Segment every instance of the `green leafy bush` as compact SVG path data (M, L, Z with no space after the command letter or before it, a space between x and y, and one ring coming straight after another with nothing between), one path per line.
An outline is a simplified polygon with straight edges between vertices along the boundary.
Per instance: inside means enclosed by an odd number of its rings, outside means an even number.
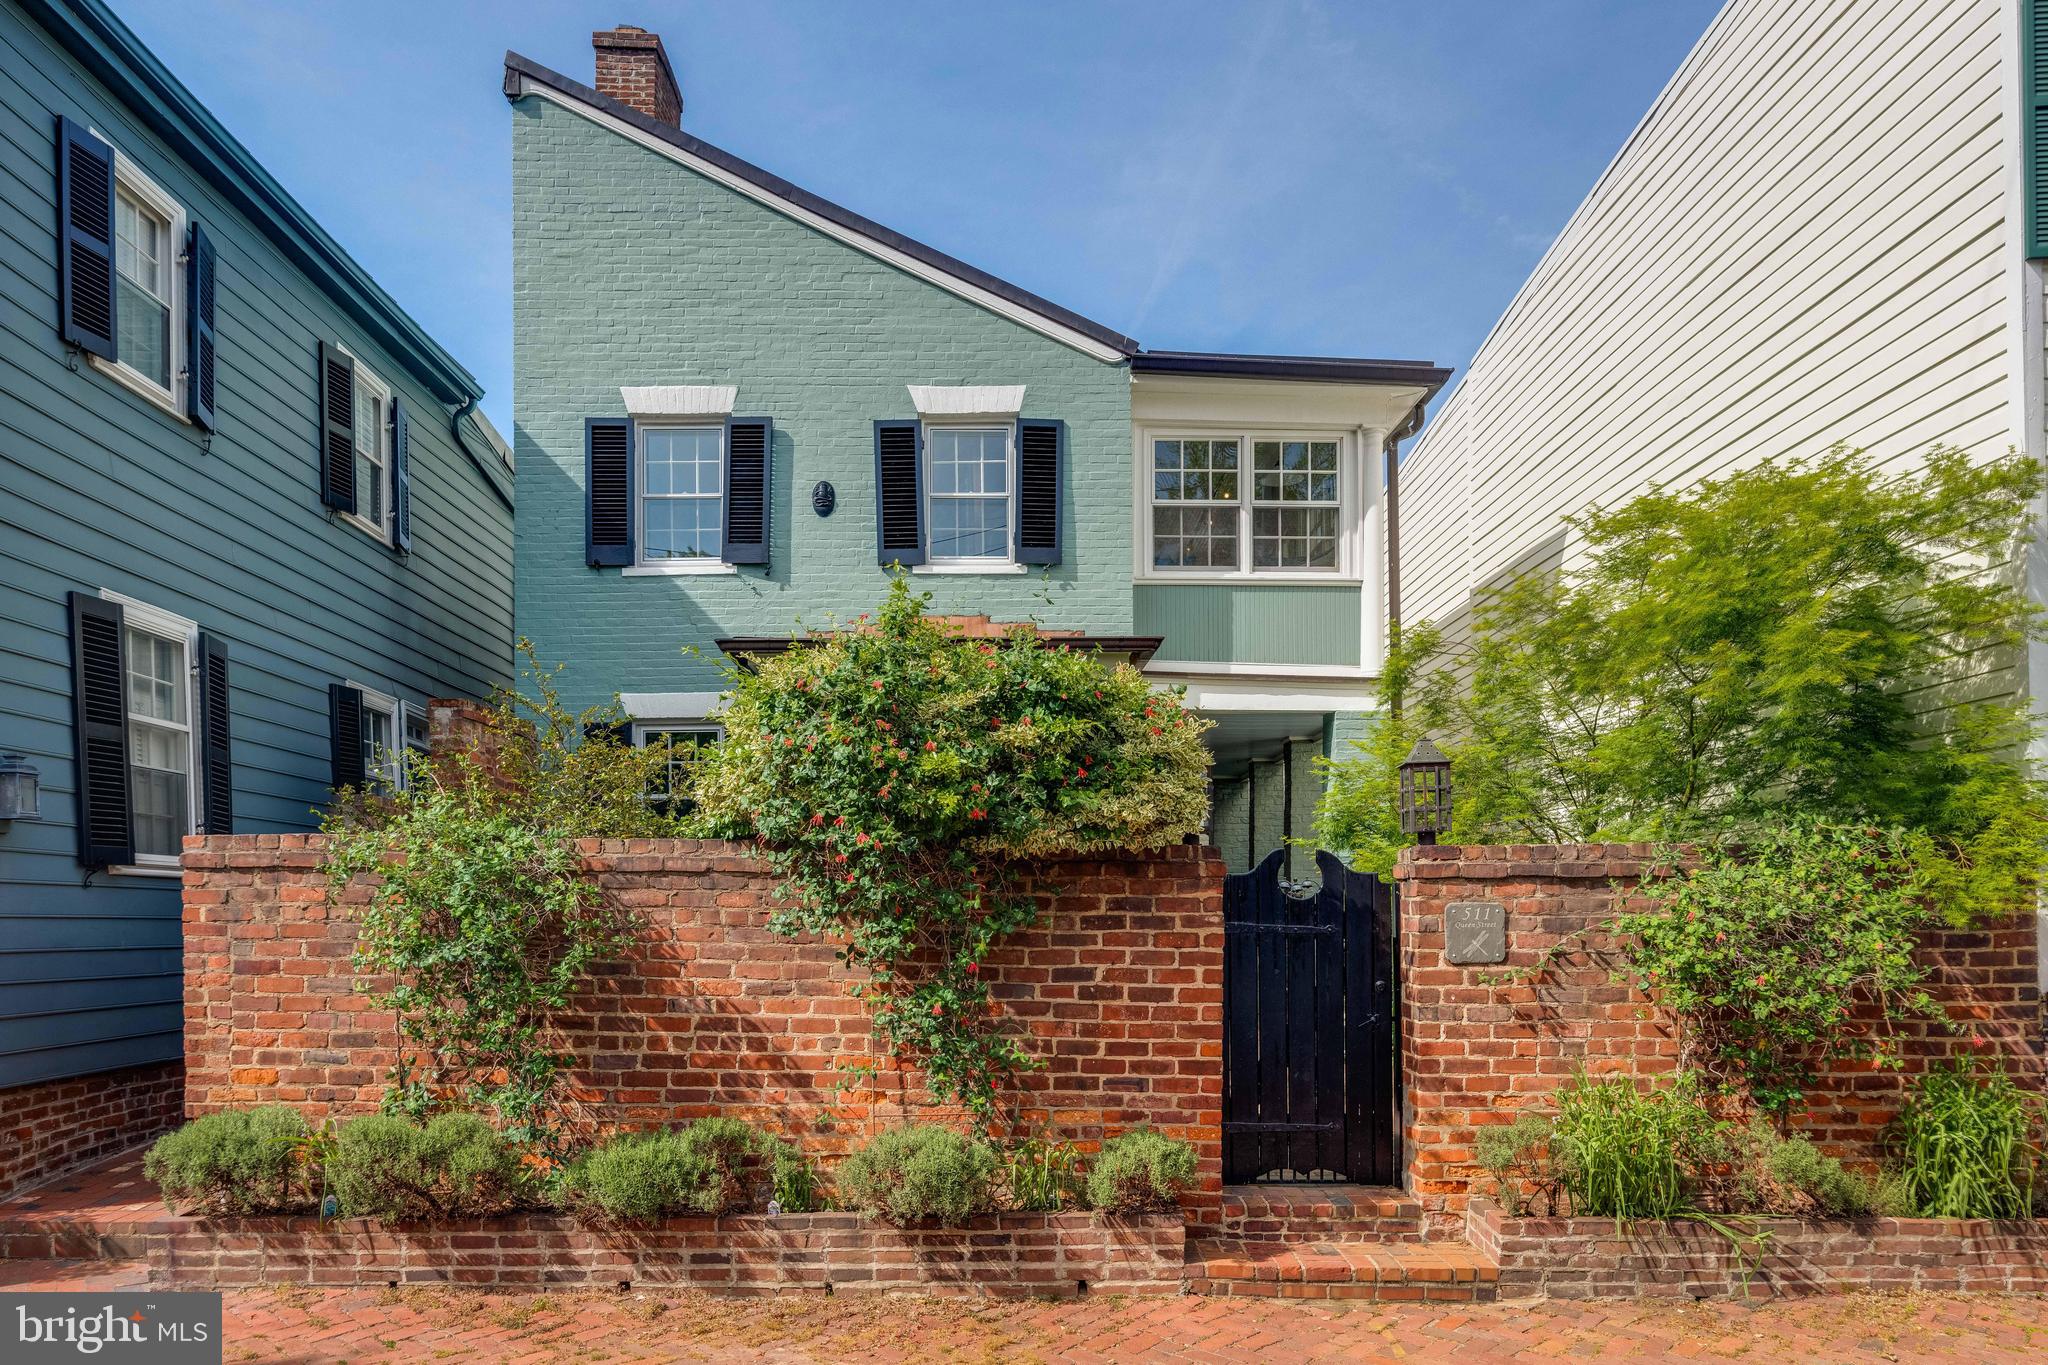
M1448 842L1545 844L1607 839L1694 839L1781 822L1797 813L1900 830L1938 909L1957 923L2009 912L2031 898L2048 844L2048 798L2021 761L2032 725L2023 693L1956 706L1938 736L1927 736L1920 713L1929 685L1978 678L2039 630L2038 614L2015 577L1981 568L2010 562L2032 531L2042 470L2019 454L1986 463L1956 448L1933 451L1921 473L1903 478L1859 453L1840 449L1814 461L1771 461L1681 489L1659 489L1568 521L1584 549L1565 570L1525 571L1479 598L1467 635L1410 624L1382 668L1382 691L1396 702L1367 741L1338 758L1317 820L1318 837L1366 870L1384 872L1405 842L1396 813L1397 765L1418 736L1431 735L1455 763L1457 798Z
M158 1139L144 1158L144 1175L158 1186L168 1207L220 1214L243 1214L289 1210L304 1207L311 1197L302 1179L294 1144L307 1136L308 1128L300 1113L282 1105L220 1111L197 1118Z
M720 1215L761 1203L764 1188L773 1188L779 1203L784 1192L803 1197L810 1168L790 1145L734 1119L707 1116L684 1128L622 1135L605 1142L571 1164L562 1183L566 1201L613 1222L644 1223L682 1215ZM785 1212L805 1211L784 1202ZM814 1181L807 1193L815 1201Z
M1653 907L1618 918L1627 973L1635 986L1675 1013L1688 1034L1688 1055L1722 1090L1744 1093L1766 1114L1779 1115L1797 1105L1820 1063L1853 1057L1899 1066L1896 1030L1873 1027L1911 1016L1929 1017L1936 1009L1923 986L1927 971L1914 959L1915 933L1933 921L1915 863L1899 837L1865 827L1797 823L1755 831L1739 850L1709 848L1692 871L1672 866L1643 878L1639 889ZM1861 1021L1855 1011L1860 1000L1874 1006L1874 1018Z
M1522 1111L1509 1123L1488 1125L1478 1129L1474 1146L1476 1162L1494 1177L1496 1198L1509 1216L1521 1217L1530 1210L1532 1193L1555 1204L1555 1185L1547 1158L1554 1120L1549 1114Z
M370 1114L341 1126L328 1159L327 1177L344 1215L400 1221L472 1217L503 1211L520 1203L528 1183L520 1152L479 1116L463 1113L442 1113L422 1127L395 1116Z
M2041 1097L2020 1087L2005 1070L1959 1063L1924 1072L1891 1129L1903 1192L1919 1216L1953 1218L2017 1218L2029 1215L2042 1154L2043 1107Z
M1009 1207L1023 1211L1055 1212L1069 1207L1085 1193L1085 1179L1082 1174L1079 1153L1071 1142L1043 1138L1031 1138L1016 1143L1004 1153L1003 1183L1007 1191Z
M758 838L785 885L772 925L779 933L831 937L863 975L860 988L883 1052L917 1063L937 1099L961 1102L987 1123L998 1117L1000 1093L1030 1062L996 1009L982 969L993 946L1036 918L1036 904L1019 891L1011 859L1175 844L1202 827L1207 811L1206 723L1129 666L1042 644L1026 627L1000 641L962 639L923 614L929 595L913 595L899 576L874 623L861 619L805 648L761 658L731 673L724 737L692 770L692 791L706 828L737 838Z
M1550 1139L1550 1152L1575 1214L1630 1219L1671 1218L1694 1210L1697 1172L1721 1154L1720 1126L1701 1102L1698 1082L1687 1072L1667 1084L1643 1089L1626 1076L1595 1080L1582 1073L1556 1092L1557 1115Z
M558 1112L572 1058L554 1024L576 982L596 963L618 956L632 940L632 918L590 880L570 845L575 837L671 834L682 826L652 811L645 796L664 756L613 739L616 707L569 713L522 641L531 696L499 692L473 748L408 761L408 784L400 791L335 802L325 823L329 888L336 896L361 877L371 886L370 901L358 909L355 965L362 980L391 982L371 990L374 1002L395 1012L404 1048L386 1093L385 1111L421 1120L445 1107L494 1111L508 1134L561 1158L568 1150Z
M825 1206L825 1198L816 1166L794 1146L785 1142L778 1142L770 1159L771 1194L776 1205L782 1213L805 1213L819 1210Z
M843 1159L838 1171L838 1185L843 1198L854 1206L897 1223L936 1223L954 1227L993 1209L998 1160L993 1150L982 1142L936 1125L910 1125L882 1132Z
M1139 1128L1104 1143L1087 1176L1088 1201L1099 1210L1115 1212L1167 1211L1177 1207L1180 1197L1194 1184L1198 1154L1186 1141L1170 1138L1146 1128Z
M1775 1142L1768 1150L1767 1170L1778 1186L1801 1194L1812 1212L1828 1217L1861 1217L1876 1213L1893 1212L1886 1189L1878 1181L1845 1167L1839 1159L1822 1154L1808 1139L1794 1137Z

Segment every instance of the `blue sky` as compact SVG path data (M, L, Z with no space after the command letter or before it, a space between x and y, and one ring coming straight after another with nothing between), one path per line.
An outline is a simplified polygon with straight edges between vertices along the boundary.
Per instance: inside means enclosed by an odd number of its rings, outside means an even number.
M1409 357L1462 366L1541 253L1711 18L1719 0L1086 0L847 0L349 0L113 0L135 31L410 312L486 384L485 410L510 433L509 116L499 88L506 47L589 82L591 30L631 22L662 33L684 88L686 128L736 155L1158 348ZM322 111L335 108L354 134L338 144Z

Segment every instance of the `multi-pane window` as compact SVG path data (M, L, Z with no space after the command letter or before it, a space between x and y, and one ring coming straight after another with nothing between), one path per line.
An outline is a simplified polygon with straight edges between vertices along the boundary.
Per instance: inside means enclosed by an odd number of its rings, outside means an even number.
M1258 569L1336 569L1339 504L1338 446L1335 440L1253 440L1252 567Z
M177 858L181 852L183 837L192 831L191 780L193 743L188 639L160 634L131 624L126 627L127 698L133 845L137 858Z
M667 758L650 782L648 800L657 810L672 814L686 813L693 804L687 796L689 770L705 749L722 738L722 728L714 725L662 726L643 725L636 727L636 740L643 747L664 749Z
M176 247L170 220L123 183L116 191L116 254L118 302L117 352L121 362L153 385L169 393L172 386L172 332Z
M1007 559L1011 554L1011 480L1009 470L1010 428L939 427L928 428L926 467L930 554L934 560Z
M390 401L388 393L359 363L356 369L354 431L355 486L357 495L357 515L369 524L381 538L388 533L390 440Z
M654 563L681 560L716 560L721 557L723 521L723 427L642 427L641 540L643 562Z
M1232 435L1154 437L1150 442L1149 536L1151 570L1160 573L1336 573L1342 562L1342 513L1341 442L1337 437Z
M1240 443L1235 439L1172 439L1153 442L1153 564L1163 568L1212 568L1233 571L1238 568L1238 523Z
M400 784L401 765L397 737L397 701L393 698L358 688L362 695L360 740L363 771L370 786L396 790Z

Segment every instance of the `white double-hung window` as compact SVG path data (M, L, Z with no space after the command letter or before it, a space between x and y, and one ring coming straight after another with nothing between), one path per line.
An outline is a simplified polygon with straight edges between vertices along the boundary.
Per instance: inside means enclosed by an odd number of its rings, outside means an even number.
M129 747L129 781L135 866L150 869L177 867L184 837L196 831L195 743L192 657L197 639L196 623L138 602L122 600L126 676L125 685Z
M389 387L357 359L354 371L354 403L353 448L356 508L350 519L380 541L390 541L393 503L391 491L392 401Z
M102 367L133 389L182 417L185 404L183 373L184 330L183 247L186 236L186 214L181 206L123 155L116 154L114 222L117 311L116 360L100 362Z
M1351 560L1352 492L1343 473L1345 438L1336 434L1240 432L1148 435L1145 575L1153 578L1290 576L1308 579L1343 576Z
M640 448L639 547L643 566L722 566L724 511L724 425L667 426L636 424Z
M1011 472L1012 426L961 426L927 425L925 470L929 556L934 563L986 560L1012 559L1013 487Z

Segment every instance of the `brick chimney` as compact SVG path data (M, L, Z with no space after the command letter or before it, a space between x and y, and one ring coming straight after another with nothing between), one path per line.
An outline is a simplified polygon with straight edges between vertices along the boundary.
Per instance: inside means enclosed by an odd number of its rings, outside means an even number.
M612 30L593 32L592 39L595 55L595 87L599 93L614 98L644 114L669 125L679 127L683 104L679 86L659 35L631 25L621 25Z

